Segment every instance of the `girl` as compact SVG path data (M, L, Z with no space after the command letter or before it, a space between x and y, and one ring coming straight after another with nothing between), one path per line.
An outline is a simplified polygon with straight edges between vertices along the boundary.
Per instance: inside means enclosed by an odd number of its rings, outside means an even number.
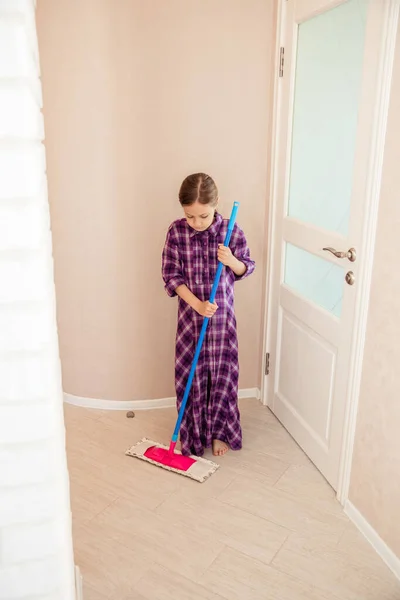
M229 248L223 246L228 224L217 211L218 203L218 190L211 176L201 173L188 176L182 183L179 194L179 200L186 218L173 222L168 231L162 257L162 274L168 296L179 296L175 360L175 380L178 408L181 403L204 316L211 317L200 356L181 427L180 438L183 454L202 456L205 448L212 447L214 456L222 456L228 449L239 450L242 446L242 435L238 405L238 349L234 303L234 282L253 273L255 267L242 230L235 224ZM215 303L211 304L209 298L219 259L225 266L220 280Z

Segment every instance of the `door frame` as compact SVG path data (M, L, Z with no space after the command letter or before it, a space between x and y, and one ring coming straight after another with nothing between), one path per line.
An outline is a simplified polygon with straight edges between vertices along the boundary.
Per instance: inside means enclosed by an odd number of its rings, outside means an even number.
M363 258L359 271L356 304L356 319L352 340L350 371L346 403L346 408L337 498L343 506L348 498L362 371L370 292L380 196L386 134L397 31L399 18L400 0L378 0L384 4L383 27L383 40L379 62L378 85L376 97L375 115L373 127L373 137L370 153L370 168L368 177L366 205L360 254ZM267 263L263 287L264 295L263 344L261 380L261 402L267 406L271 406L273 394L272 383L265 373L265 362L266 354L275 351L271 334L272 304L274 295L272 291L276 267L274 253L275 241L274 228L277 200L277 179L279 152L279 127L281 107L281 79L279 72L281 60L280 48L284 46L285 17L287 0L276 0L277 4L274 70L272 81L272 109L270 125L269 154L270 179L267 203ZM332 0L332 6L340 3L336 0Z

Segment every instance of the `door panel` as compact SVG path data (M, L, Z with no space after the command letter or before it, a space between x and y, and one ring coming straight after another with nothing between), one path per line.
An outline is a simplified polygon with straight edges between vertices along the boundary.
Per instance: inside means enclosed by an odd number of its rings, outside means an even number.
M330 425L336 357L336 350L314 331L288 313L281 312L281 342L277 392L286 409L292 413L315 440L326 450L329 440ZM313 401L316 395L319 399L318 404Z
M288 216L324 229L347 235L352 186L357 124L363 65L366 16L368 4L367 0L352 0L300 24L298 28L293 115L288 211Z
M338 318L341 314L344 287L345 283L345 271L343 266L335 264L287 242L286 247L286 253L284 277L284 282L287 286L296 291L306 299L314 303L328 311Z

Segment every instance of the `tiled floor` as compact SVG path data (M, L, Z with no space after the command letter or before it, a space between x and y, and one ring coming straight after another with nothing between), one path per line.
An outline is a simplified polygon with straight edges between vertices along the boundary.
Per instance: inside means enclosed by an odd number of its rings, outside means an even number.
M74 526L75 559L84 576L85 600L400 600L400 584L343 514L332 490L268 410L252 399L241 402L242 421L245 437L243 451L220 458L221 467L209 480L201 484L124 455L126 449L144 436L167 444L176 415L172 409L137 413L135 419L127 419L124 412L95 412L69 406L65 407Z

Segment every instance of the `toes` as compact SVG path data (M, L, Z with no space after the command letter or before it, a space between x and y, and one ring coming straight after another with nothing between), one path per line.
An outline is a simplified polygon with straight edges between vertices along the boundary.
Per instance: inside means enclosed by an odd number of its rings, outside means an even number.
M227 444L223 442L214 442L213 445L213 455L216 456L222 456L226 454L229 448Z

